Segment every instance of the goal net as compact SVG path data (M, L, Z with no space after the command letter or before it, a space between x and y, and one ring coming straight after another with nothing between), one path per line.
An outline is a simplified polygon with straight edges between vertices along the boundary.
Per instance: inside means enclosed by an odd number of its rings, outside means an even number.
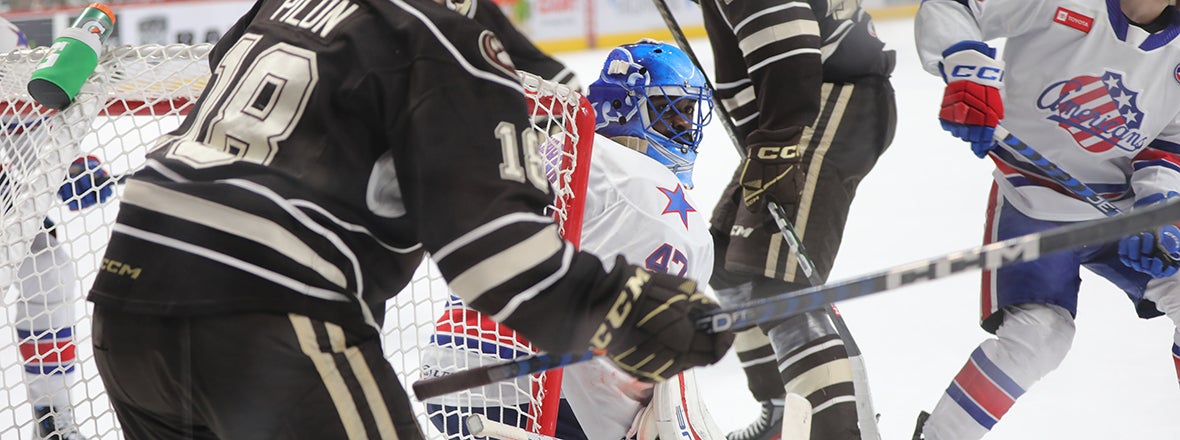
M0 439L30 439L37 422L33 407L53 407L58 417L72 418L81 433L92 438L123 438L95 366L90 339L90 306L83 298L99 270L120 270L103 264L102 257L119 207L120 179L144 165L146 152L158 136L177 127L208 81L208 44L106 48L97 68L71 107L59 112L37 106L26 93L26 84L37 63L46 56L47 48L24 49L0 56L0 313ZM525 340L454 303L436 267L428 261L419 267L410 285L388 304L383 334L386 356L407 387L420 377L473 367L490 361L453 336L488 335L520 355L534 350ZM540 152L557 196L551 209L567 239L577 244L594 121L593 112L578 91L522 73ZM549 435L556 417L560 381L541 375L447 396L442 402L421 402L411 396L422 430L431 439L471 438L461 430L443 431L449 421L459 422L475 408L501 408L494 411L515 414L503 421ZM57 195L72 162L89 155L99 159L111 177L109 200L94 207L72 210ZM446 369L424 364L425 348L442 348L426 360L445 363ZM78 196L99 199L97 189Z

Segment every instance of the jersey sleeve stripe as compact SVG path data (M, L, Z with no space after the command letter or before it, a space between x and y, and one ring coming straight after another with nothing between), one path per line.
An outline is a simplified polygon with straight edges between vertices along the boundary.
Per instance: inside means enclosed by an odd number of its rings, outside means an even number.
M390 0L393 4L402 9L422 22L427 29L432 33L439 42L452 56L461 67L469 72L472 76L503 85L523 94L524 93L522 85L517 81L506 78L498 74L482 70L477 68L469 62L441 32L434 23L418 10L401 0Z
M538 214L526 213L513 213L495 219L478 227L443 246L437 251L432 253L432 257L438 262L446 258L453 252L504 227L515 223L524 222L540 223L551 222L552 218Z
M751 15L734 26L733 31L736 34L741 31L743 27L747 25L754 20L762 16L784 10L790 8L797 8L801 7L810 9L810 5L805 2L792 2L765 9Z
M754 72L771 64L780 60L794 56L799 55L812 54L817 55L821 54L820 50L815 48L802 48L782 53L779 55L767 58L767 59L750 67L750 72Z
M486 292L518 276L551 258L563 249L564 243L558 234L556 225L549 225L526 239L496 254L464 271L452 279L449 284L453 291L467 304L472 304Z
M271 220L223 205L139 180L131 180L126 186L122 203L161 213L263 244L296 262L300 262L333 284L343 288L348 285L346 277L340 269L322 257L293 233Z
M274 283L304 295L324 300L346 302L353 301L350 297L338 292L312 286L289 277L242 260L230 255L147 231L136 228L120 223L113 226L113 232L130 236L142 240L171 248L221 263ZM375 323L370 323L374 328L378 328Z
M519 306L525 302L530 300L549 288L563 277L568 271L571 264L575 249L571 246L565 246L560 268L538 283L514 296L501 310L492 315L492 318L498 322L503 322L516 311Z
M768 45L781 41L802 36L810 36L819 37L819 30L818 23L814 21L804 20L796 20L767 27L751 34L740 40L739 46L743 53L748 57L757 50Z
M1161 139L1154 139L1149 145L1149 147L1155 149L1167 152L1173 154L1180 154L1180 144Z
M743 106L745 106L754 102L756 98L755 91L752 85L742 89L730 98L726 98L721 100L726 109L737 109Z

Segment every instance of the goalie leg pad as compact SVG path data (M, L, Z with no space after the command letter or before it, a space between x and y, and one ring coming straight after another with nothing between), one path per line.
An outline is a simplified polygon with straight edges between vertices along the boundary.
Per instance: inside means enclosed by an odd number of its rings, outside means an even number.
M795 394L807 398L813 408L811 427L811 436L815 438L860 438L860 431L852 366L845 346L826 312L821 310L794 316L783 321L768 333L778 360L778 366L787 394Z
M51 406L65 408L70 407L68 390L77 379L75 369L75 348L72 338L73 328L75 324L74 302L78 296L74 264L68 254L57 244L57 240L47 232L42 231L34 239L31 248L32 256L24 260L17 271L20 282L20 298L16 305L16 326L20 353L23 359L25 380L28 385L29 399L35 406Z
M670 380L656 384L651 402L640 412L626 438L637 440L679 440L724 439L725 435L716 424L701 398L693 370L686 370Z

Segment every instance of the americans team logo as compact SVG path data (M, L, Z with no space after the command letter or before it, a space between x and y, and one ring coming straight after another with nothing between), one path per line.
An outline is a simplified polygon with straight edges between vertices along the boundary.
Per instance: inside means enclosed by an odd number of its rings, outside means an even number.
M1038 108L1052 112L1047 118L1069 133L1078 145L1088 151L1098 153L1117 147L1129 151L1135 151L1143 147L1148 138L1139 131L1144 115L1137 103L1138 92L1130 90L1124 83L1123 74L1107 71L1099 76L1079 76L1052 84L1041 93L1036 104Z

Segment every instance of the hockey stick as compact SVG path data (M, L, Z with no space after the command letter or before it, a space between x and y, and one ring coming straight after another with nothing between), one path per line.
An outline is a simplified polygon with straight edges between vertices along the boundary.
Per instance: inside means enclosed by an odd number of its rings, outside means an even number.
M1082 246L1107 243L1130 233L1180 221L1180 200L1173 200L1117 216L1076 223L896 266L848 280L830 283L747 303L737 307L718 311L697 321L698 326L712 332L744 330L759 324L826 307L832 303L866 296L944 278L974 269L992 270L1009 265L1032 261L1042 256ZM416 382L412 387L420 400L562 366L590 359L595 353L590 351L577 356L569 355L558 357L543 354L503 364L492 365Z
M465 423L471 435L478 437L484 437L492 439L505 440L559 440L554 437L547 436L537 433L529 432L521 428L492 420L481 414L472 414L465 419Z
M1144 230L1180 220L1180 201L1169 201L1117 216L1067 225L895 267L849 280L810 288L748 303L736 308L721 311L699 321L698 326L715 332L746 329L761 323L821 308L831 303L848 300L945 277L974 269L993 270L1004 266L1031 261L1046 255L1082 246L1108 243L1134 231Z
M876 426L876 413L872 406L864 360L857 344L836 306L832 303L827 312L838 334L843 341L854 373L854 393L865 397L856 401L860 418L869 418L868 429L861 429L871 439L880 439ZM823 285L822 281L816 272L814 264L807 255L802 242L783 208L774 201L768 200L767 208L792 252L796 255L797 264L804 273L811 286ZM688 56L696 68L702 72L706 86L711 90L715 90L712 83L678 23L667 5L666 0L653 0L654 4L677 44ZM717 103L714 107L719 114L719 118L733 145L742 159L746 156L744 140L739 136L733 118L723 103Z
M1005 146L1008 150L1017 154L1055 180L1079 198L1092 206L1105 215L1110 216L1121 214L1121 210L1088 186L1077 179L1048 159L1041 155L1037 151L1003 127L996 125L993 138L1001 145Z
M768 201L767 208L791 250L796 254L798 264L812 286L821 285L824 283L815 271L815 266L807 256L801 240L798 236L784 209L774 201ZM713 90L713 85L683 32L664 0L653 0L653 1L663 20L679 46L688 56L696 68L702 72L706 86ZM724 105L718 104L714 106L720 115L720 120L739 156L744 159L746 154L744 149L745 143L739 136L732 117ZM843 338L850 357L860 356L860 351L838 311L834 310L831 315L839 333Z
M1085 184L1071 175L1055 163L1041 155L1037 151L1003 127L996 125L993 138L1009 150L1021 156L1026 161L1039 169L1071 192L1080 199L1086 202L1106 216L1115 216L1123 213L1119 208ZM1171 266L1180 266L1180 262L1173 258L1157 239L1157 249L1160 250L1159 255Z
M418 380L412 386L416 397L421 401L442 395L478 387L514 378L537 373L586 361L598 355L605 355L605 350L589 350L580 354L555 355L542 353L503 363L482 366L460 371L447 375Z

